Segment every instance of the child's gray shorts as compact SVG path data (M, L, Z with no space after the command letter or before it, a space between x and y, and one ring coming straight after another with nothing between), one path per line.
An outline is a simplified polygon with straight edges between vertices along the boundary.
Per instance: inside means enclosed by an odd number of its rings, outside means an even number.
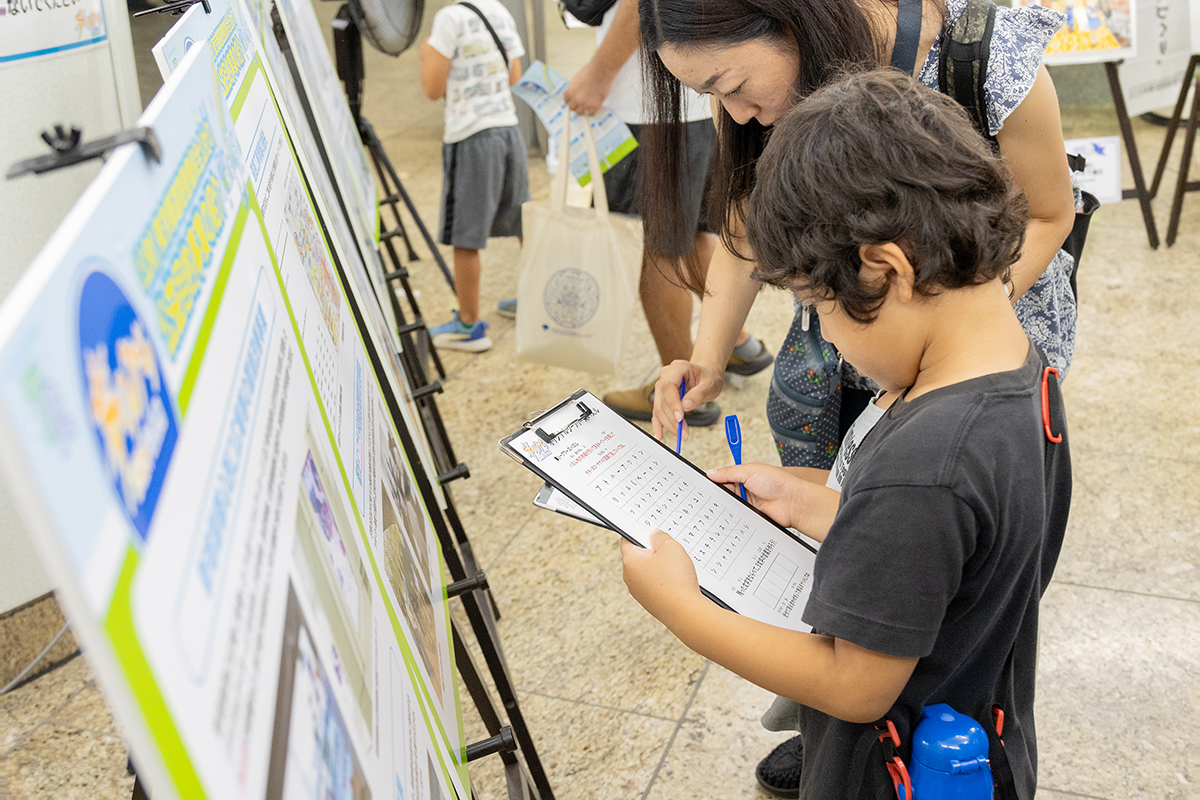
M485 129L459 142L443 145L443 182L439 231L439 241L443 244L466 249L484 250L489 236L521 236L521 204L530 199L526 145L518 127L512 126Z

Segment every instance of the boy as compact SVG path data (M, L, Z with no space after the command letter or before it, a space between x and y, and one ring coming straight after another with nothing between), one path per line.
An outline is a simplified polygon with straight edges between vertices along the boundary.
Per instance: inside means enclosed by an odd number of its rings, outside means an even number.
M430 37L420 47L422 90L432 101L445 97L440 242L452 246L458 309L449 321L430 330L435 347L481 353L491 347L487 323L479 318L480 252L490 236L521 236L521 204L529 199L527 149L519 129L510 86L519 81L524 50L511 15L498 0L476 0L448 5L435 14ZM500 301L501 310L516 305L511 301Z
M803 618L815 633L794 633L724 611L700 595L691 559L671 537L656 531L647 550L623 544L625 581L634 597L691 648L781 696L763 720L770 727L796 729L805 737L800 798L844 797L865 773L859 798L894 794L873 723L885 717L896 725L902 758L909 759L912 730L924 706L943 702L991 727L993 705L1004 711L1004 749L1019 798L1032 798L1036 783L1036 744L1032 717L1038 606L1057 558L1070 499L1070 469L1065 437L1047 459L1042 363L1012 311L1004 282L1023 242L1027 208L1006 170L953 101L890 69L846 77L809 96L777 126L759 164L746 225L760 280L791 290L803 301L817 306L827 339L886 390L899 395L858 446L836 501L829 503L829 490L764 464L711 470L718 483L743 483L752 503L774 518L822 541ZM1052 392L1049 408L1058 428L1061 412ZM860 740L872 745L870 758L855 750Z

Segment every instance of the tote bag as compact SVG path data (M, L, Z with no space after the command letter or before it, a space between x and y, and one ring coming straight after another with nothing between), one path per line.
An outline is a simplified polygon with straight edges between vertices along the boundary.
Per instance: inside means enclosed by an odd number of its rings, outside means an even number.
M564 127L559 153L563 153L547 202L526 202L522 207L524 244L521 255L516 330L516 351L518 360L598 373L616 374L629 332L637 297L630 280L629 247L622 247L628 235L610 215L596 149L589 124L584 126L594 193L594 209L566 206L570 121Z

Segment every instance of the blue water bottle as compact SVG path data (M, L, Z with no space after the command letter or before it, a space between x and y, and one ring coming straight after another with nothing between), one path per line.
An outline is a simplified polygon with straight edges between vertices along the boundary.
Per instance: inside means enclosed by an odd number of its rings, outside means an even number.
M974 719L958 713L947 704L935 704L925 708L913 735L913 748L910 769L913 800L993 800L993 781L988 758L988 738L986 732Z

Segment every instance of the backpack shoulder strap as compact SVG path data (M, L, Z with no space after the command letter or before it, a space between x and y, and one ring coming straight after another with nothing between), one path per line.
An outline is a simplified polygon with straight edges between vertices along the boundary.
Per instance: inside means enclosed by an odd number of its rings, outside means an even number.
M461 0L458 4L474 12L481 20L494 41L504 61L507 68L510 64L506 49L497 33L487 18L479 8L466 0Z
M958 18L944 31L938 66L939 85L941 92L955 99L967 112L975 126L986 139L993 140L988 121L984 86L990 52L990 45L997 10L993 0L967 0L966 6Z

